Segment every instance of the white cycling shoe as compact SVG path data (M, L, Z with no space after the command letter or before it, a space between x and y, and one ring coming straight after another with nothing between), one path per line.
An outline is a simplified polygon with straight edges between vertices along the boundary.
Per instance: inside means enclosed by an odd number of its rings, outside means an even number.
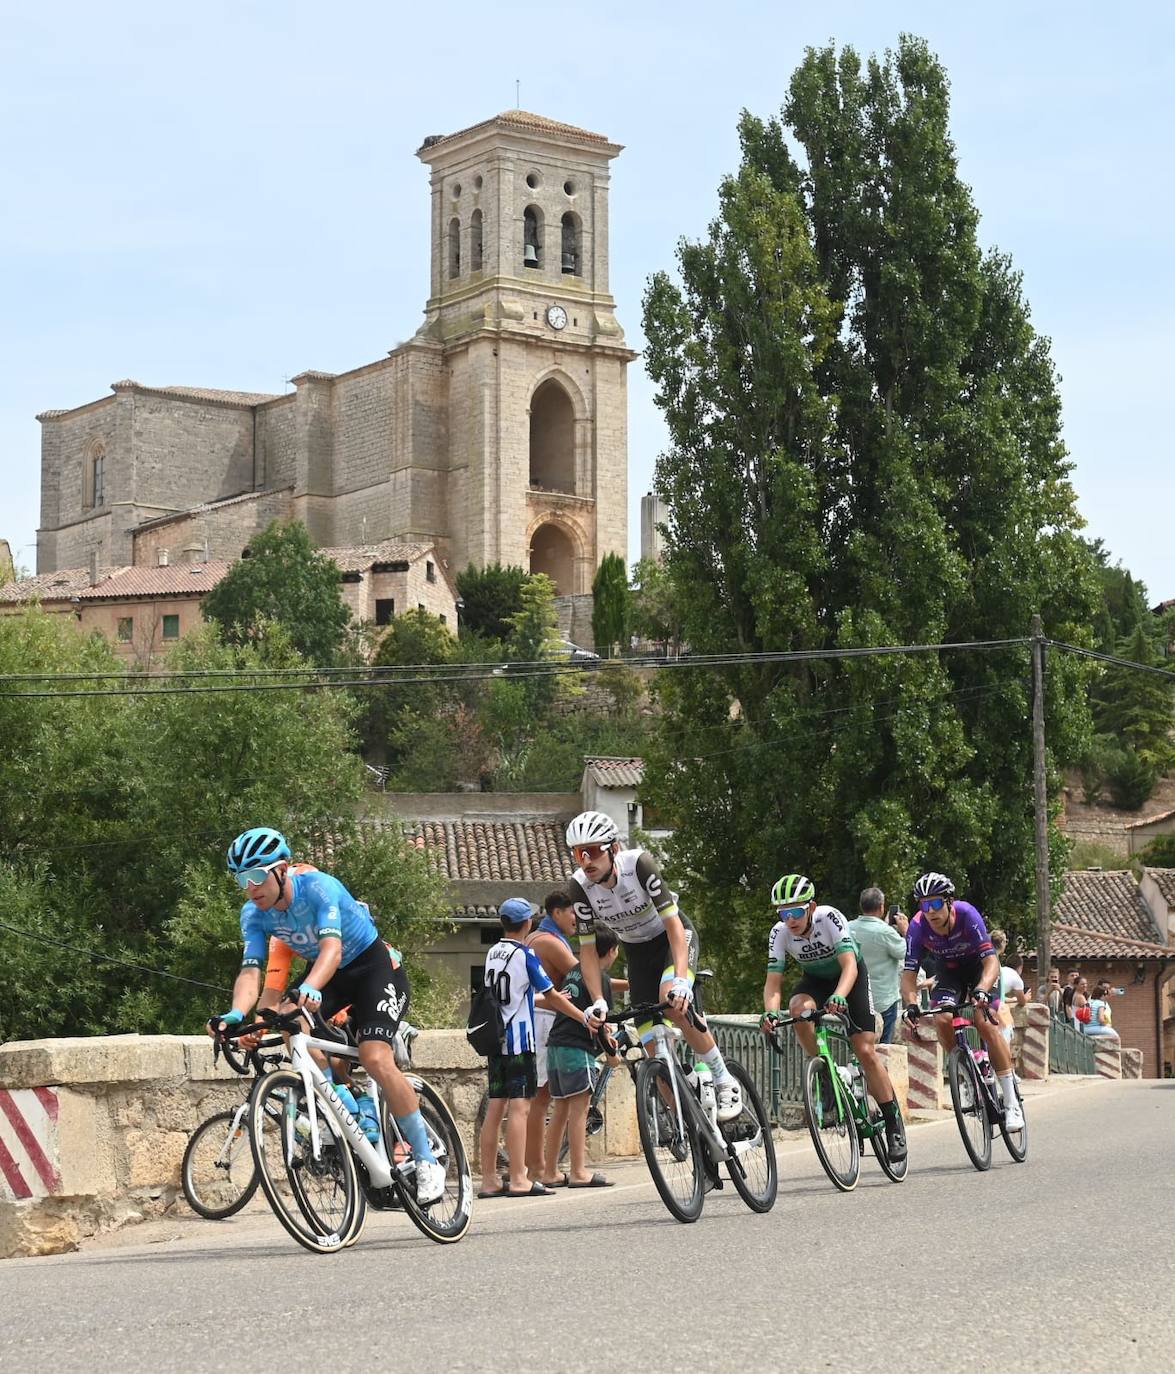
M741 1113L743 1108L743 1097L741 1085L733 1077L715 1084L717 1109L717 1118L721 1123L736 1119Z
M1018 1102L1010 1102L1005 1105L1005 1124L1008 1132L1017 1132L1023 1129L1025 1124L1022 1110Z
M444 1166L436 1162L419 1161L416 1165L416 1194L418 1205L427 1205L438 1201L444 1194L446 1172Z

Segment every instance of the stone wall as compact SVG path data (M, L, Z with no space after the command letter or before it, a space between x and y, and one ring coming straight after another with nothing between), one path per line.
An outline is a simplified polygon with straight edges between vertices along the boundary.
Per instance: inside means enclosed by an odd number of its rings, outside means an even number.
M166 550L171 564L182 561L183 551L194 544L206 550L208 560L237 561L251 539L276 519L288 519L292 511L291 493L288 488L255 493L243 499L227 503L212 511L188 513L134 532L133 562L141 567L158 565L161 551Z

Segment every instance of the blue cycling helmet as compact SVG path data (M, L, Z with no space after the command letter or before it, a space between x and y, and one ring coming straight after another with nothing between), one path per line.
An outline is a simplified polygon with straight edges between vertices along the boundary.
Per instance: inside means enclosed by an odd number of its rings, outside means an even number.
M246 869L270 866L280 861L291 859L291 853L288 843L281 833L269 827L254 827L240 834L229 846L226 857L228 870L234 874Z

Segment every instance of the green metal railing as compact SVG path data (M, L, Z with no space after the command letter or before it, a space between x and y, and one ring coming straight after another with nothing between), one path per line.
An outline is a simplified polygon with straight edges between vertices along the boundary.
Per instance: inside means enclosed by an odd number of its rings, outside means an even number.
M1062 1018L1052 1015L1049 1038L1049 1072L1092 1075L1096 1073L1093 1043Z
M773 1050L758 1029L759 1016L707 1016L707 1022L723 1055L737 1059L749 1073L773 1122L780 1122L780 1105L799 1105L802 1101L802 1076L806 1058L794 1034L784 1033L785 1052L781 1054ZM842 1037L832 1036L833 1055L839 1064L847 1062L849 1045Z

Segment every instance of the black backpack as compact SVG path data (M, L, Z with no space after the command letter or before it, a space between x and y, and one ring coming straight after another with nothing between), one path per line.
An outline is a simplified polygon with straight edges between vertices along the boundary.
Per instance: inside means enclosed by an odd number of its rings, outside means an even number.
M472 992L466 1032L467 1041L473 1050L483 1057L502 1053L503 1041L507 1024L503 1019L501 1006L492 987L484 982Z

